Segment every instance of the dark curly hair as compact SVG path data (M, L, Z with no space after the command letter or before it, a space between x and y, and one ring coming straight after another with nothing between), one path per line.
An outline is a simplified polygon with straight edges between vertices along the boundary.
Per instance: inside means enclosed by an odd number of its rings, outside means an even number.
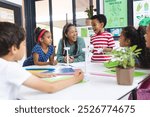
M150 64L149 59L150 59L149 52L150 52L148 48L146 48L145 38L144 36L146 32L146 27L142 26L139 26L137 30L132 26L128 26L124 28L123 27L122 32L125 38L125 40L129 40L130 42L130 46L137 45L137 48L141 48L142 49L141 53L138 58L140 66L138 67L145 68L150 68Z
M50 31L43 29L39 28L41 27L36 27L38 28L35 28L34 33L34 38L36 43L40 43L39 42L38 38L42 31L45 30L41 37L42 38L43 38L44 34Z
M97 19L100 23L104 23L104 26L102 27L105 27L107 23L107 19L105 15L103 14L97 14L99 15L95 15L91 17L92 21L93 19Z
M146 43L144 35L146 34L146 27L144 26L139 26L137 31L139 34L139 44L138 44L140 49L141 47L142 49L142 51L139 57L140 65L141 68L150 68L150 61L149 63L150 57L150 49L146 47Z
M136 29L132 26L126 26L128 27L124 27L122 30L122 34L124 35L125 39L125 40L129 40L130 42L130 46L137 45L139 48L138 42L139 44L139 35Z
M0 57L7 55L9 53L9 49L14 45L16 45L16 46L19 50L21 42L25 40L25 32L23 28L18 26L18 25L8 22L0 22Z

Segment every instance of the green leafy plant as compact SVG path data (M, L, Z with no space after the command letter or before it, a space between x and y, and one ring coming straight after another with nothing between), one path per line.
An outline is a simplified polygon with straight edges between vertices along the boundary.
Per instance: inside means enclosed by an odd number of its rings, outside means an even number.
M115 49L111 52L112 56L111 60L108 62L103 64L107 67L114 67L127 68L134 67L135 65L135 61L138 56L141 52L139 52L143 49L137 49L137 45L135 45L131 47L121 47L117 49Z
M86 12L89 19L93 16L94 11L95 11L97 10L92 8L95 6L91 6L88 8L86 8L85 12Z

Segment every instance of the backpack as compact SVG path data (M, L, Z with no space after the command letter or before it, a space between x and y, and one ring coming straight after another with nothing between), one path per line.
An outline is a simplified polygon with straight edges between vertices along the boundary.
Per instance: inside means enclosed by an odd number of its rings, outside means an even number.
M128 99L131 100L150 100L150 76L149 76L143 81L142 81L141 85L137 88L133 89L131 93L130 94Z

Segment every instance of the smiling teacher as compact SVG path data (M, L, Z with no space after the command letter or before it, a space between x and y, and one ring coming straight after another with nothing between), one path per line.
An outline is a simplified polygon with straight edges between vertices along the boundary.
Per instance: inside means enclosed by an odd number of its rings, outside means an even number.
M70 48L68 52L69 54L69 62L71 63L76 62L80 62L85 61L85 54L82 50L82 48L85 48L85 43L83 39L77 36L77 30L74 24L68 23L70 24L66 24L63 28L63 32L62 34L63 36L59 43L58 47L57 56L57 61L61 63L66 63L67 61L67 53L65 49L63 48L68 47Z

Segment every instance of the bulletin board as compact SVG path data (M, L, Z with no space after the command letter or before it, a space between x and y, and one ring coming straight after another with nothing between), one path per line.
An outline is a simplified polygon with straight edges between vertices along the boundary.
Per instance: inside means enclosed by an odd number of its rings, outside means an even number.
M135 27L138 27L140 21L144 19L145 18L149 17L150 19L150 1L148 0L134 0L133 3L133 22Z
M127 26L128 22L127 13L128 9L127 11L127 0L104 0L104 14L106 15L107 19L107 23L105 28L110 28L123 27Z

